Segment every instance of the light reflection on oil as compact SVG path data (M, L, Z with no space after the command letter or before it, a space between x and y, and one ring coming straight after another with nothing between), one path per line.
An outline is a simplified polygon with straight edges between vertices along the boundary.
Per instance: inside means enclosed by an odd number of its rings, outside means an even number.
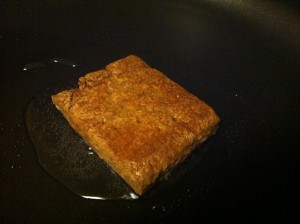
M42 68L49 66L54 63L59 64L61 64L70 67L75 68L79 66L80 65L72 61L66 59L60 58L51 58L53 59L48 59L37 62L28 63L23 66L22 69L24 71L32 70Z

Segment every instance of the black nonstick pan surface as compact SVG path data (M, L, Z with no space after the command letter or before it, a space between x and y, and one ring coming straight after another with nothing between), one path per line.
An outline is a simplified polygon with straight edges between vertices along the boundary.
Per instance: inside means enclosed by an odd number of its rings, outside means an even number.
M299 4L295 1L217 1L213 0L197 1L36 1L14 1L1 1L0 32L0 103L0 223L199 223L205 220L227 219L233 221L261 220L266 221L275 220L290 221L299 209L299 190L297 169L299 141L299 48L300 29ZM55 138L49 144L49 136L61 137L49 127L54 127L64 135L60 123L49 121L53 112L49 110L49 102L43 98L54 91L72 86L77 78L91 71L102 69L106 64L131 54L138 55L153 67L159 70L213 107L222 120L218 133L197 150L175 172L174 176L138 199L114 198L103 200L81 197L64 182L63 172L69 158L63 154L61 160L55 160L56 175L50 172L43 161L47 161L47 145L56 146ZM29 129L34 126L41 128L37 141ZM72 182L81 190L87 182ZM43 153L35 147L40 140ZM80 142L76 144L67 138L76 150Z

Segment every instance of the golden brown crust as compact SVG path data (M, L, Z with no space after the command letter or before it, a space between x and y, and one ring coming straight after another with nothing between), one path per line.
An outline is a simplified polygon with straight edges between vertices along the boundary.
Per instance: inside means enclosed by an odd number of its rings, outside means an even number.
M52 96L53 102L66 118L70 124L85 140L95 151L98 155L108 163L114 171L120 175L133 189L137 194L141 195L161 176L168 172L191 153L195 146L203 142L216 131L218 124L220 120L212 108L158 71L149 67L146 63L136 56L132 55L109 64L105 69L87 74L79 79L79 88L64 91Z

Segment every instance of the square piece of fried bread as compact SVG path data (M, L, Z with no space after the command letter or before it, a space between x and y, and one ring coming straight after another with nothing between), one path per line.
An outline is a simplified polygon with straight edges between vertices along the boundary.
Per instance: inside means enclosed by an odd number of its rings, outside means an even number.
M163 177L188 156L197 145L203 143L207 138L215 133L220 120L212 108L192 94L157 70L152 68L137 56L132 55L107 65L105 69L87 74L79 79L79 88L64 91L52 96L52 101L68 121L72 127L113 170L138 194L142 195L150 186Z

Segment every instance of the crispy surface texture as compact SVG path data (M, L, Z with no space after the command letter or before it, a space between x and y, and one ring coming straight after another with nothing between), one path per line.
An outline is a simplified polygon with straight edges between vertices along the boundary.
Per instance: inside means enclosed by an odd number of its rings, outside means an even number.
M136 56L132 55L107 65L105 69L89 73L79 79L79 88L64 91L52 96L52 100L55 105L69 122L73 129L90 145L100 158L106 161L113 170L125 180L137 194L141 195L151 186L169 172L179 163L187 157L197 145L202 143L210 136L216 132L220 120L212 108L158 71L147 65L143 60Z

